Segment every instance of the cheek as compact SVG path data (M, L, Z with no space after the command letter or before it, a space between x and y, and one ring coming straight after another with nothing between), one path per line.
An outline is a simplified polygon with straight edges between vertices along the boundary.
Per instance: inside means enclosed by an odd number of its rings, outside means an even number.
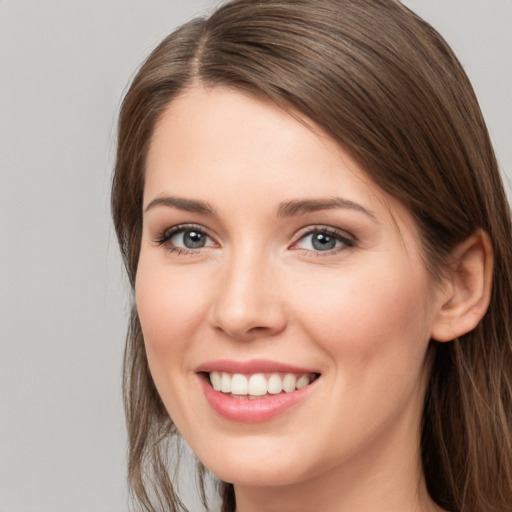
M179 426L188 424L185 420L190 409L187 383L191 370L189 358L191 343L204 323L207 312L206 304L209 280L197 277L190 279L191 273L182 268L170 268L160 262L152 262L141 257L138 270L135 291L136 302L143 335L149 368L156 387L174 423Z
M162 361L162 366L171 361L175 364L179 362L191 334L203 320L206 314L204 306L208 280L196 276L191 283L187 278L187 272L180 269L172 268L146 262L141 258L137 275L135 291L136 304L147 350L150 366L154 367L153 360Z
M379 367L379 374L386 370L400 372L406 371L407 365L414 361L421 364L430 336L430 310L427 278L417 268L405 265L385 266L375 265L370 272L353 271L341 273L337 279L317 279L316 284L303 283L303 293L295 298L296 316L308 332L311 339L315 339L331 357L336 366L346 366L349 374L374 364Z
M321 287L309 285L309 299L296 297L296 318L302 318L301 327L329 359L325 369L325 394L323 403L317 414L326 417L325 450L326 457L332 456L333 465L340 453L348 453L360 449L363 443L379 437L383 430L407 417L414 426L421 413L428 369L424 361L430 337L428 293L428 280L418 273L390 272L386 273L352 273L336 280L325 281ZM340 427L344 432L344 436L339 436Z

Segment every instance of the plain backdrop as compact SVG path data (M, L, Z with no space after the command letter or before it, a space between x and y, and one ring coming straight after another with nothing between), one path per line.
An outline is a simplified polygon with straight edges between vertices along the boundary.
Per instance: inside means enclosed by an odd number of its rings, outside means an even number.
M214 2L206 0L0 0L0 512L121 512L128 509L125 481L125 435L121 396L121 360L130 293L122 271L109 214L109 189L115 142L116 115L123 92L138 65L159 40L195 14L208 12ZM433 24L452 45L474 83L504 174L512 174L512 0L409 0L405 3ZM191 486L186 492L192 512L200 511Z

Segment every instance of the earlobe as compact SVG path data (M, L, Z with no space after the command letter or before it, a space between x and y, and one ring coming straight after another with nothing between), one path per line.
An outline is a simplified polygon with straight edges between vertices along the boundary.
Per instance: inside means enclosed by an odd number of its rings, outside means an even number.
M493 264L492 247L487 232L478 229L473 235L454 248L444 285L439 292L439 303L433 323L431 336L434 340L442 342L451 341L465 334L475 328L486 312L489 304L492 286Z

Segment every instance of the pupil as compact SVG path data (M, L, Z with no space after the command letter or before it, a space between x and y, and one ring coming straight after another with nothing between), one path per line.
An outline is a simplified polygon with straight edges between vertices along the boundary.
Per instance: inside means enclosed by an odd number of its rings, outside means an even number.
M335 248L336 240L331 236L324 233L318 233L314 235L312 243L314 248L321 251L329 250Z
M187 231L184 235L184 245L188 248L199 248L205 246L205 239L202 233L194 231Z

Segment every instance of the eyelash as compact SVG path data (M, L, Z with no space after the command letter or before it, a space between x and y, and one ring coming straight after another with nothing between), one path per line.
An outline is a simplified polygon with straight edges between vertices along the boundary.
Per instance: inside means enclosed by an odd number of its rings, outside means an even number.
M183 255L188 255L192 256L198 254L199 249L193 249L175 246L169 243L172 237L180 233L184 233L188 231L194 231L203 235L204 235L213 241L213 237L201 226L193 224L182 224L165 230L155 239L155 243L160 246L164 246L165 245L168 252L177 254L178 256Z
M324 251L317 251L309 249L295 248L294 250L300 251L306 255L314 254L317 257L326 257L335 255L344 250L352 248L356 246L356 238L347 233L334 228L323 226L309 226L298 233L296 241L292 244L291 248L307 237L323 234L333 238L337 242L343 244L339 247Z
M336 229L324 226L309 226L302 230L297 234L296 239L290 247L294 250L300 251L305 255L315 254L316 257L323 257L330 256L344 250L352 248L356 246L356 241L354 237L346 233ZM178 256L183 255L198 255L199 251L202 247L194 249L175 246L169 243L173 236L190 231L194 231L206 236L215 243L214 238L203 227L193 224L183 224L165 230L154 240L157 245L161 246L165 245L168 252L177 254ZM293 248L308 236L313 236L319 234L324 234L333 238L336 242L340 242L343 246L323 251L317 251L309 249Z

